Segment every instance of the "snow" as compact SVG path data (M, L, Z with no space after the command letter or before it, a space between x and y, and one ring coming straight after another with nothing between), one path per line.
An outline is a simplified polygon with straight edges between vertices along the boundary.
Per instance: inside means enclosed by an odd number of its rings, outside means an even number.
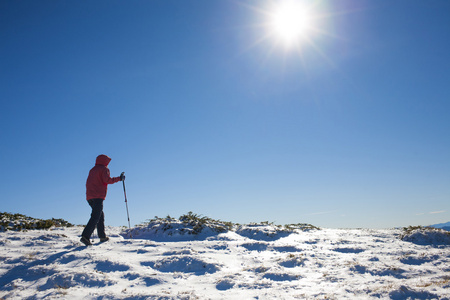
M270 224L240 226L232 230L212 230L208 228L193 235L190 229L184 229L175 219L169 227L163 230L154 223L127 230L117 227L108 227L107 232L111 240L100 244L97 237L93 246L85 247L78 241L83 227L53 228L46 230L10 231L0 232L1 262L0 299L279 299L450 299L450 246L448 233L417 228L406 231L399 229L374 230L364 229L300 229L286 230Z

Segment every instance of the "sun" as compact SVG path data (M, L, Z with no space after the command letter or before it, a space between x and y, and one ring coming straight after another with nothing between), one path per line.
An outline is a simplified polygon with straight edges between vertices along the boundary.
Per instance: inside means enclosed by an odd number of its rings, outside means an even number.
M306 4L306 2L291 0L285 0L287 1L278 2L276 6L272 8L272 11L269 15L269 26L273 36L278 39L283 43L288 46L301 42L301 41L309 38L313 32L314 24L314 13L311 7Z
M322 57L327 61L332 63L325 53L323 48L329 39L333 39L337 37L333 26L333 17L339 12L334 12L330 3L322 0L255 0L257 4L241 4L253 14L257 18L248 18L248 20L255 20L249 22L245 28L249 30L249 37L253 36L245 47L244 52L256 48L262 49L265 53L261 56L265 62L272 56L284 58L285 62L294 60L297 54L303 64L313 55L317 54Z

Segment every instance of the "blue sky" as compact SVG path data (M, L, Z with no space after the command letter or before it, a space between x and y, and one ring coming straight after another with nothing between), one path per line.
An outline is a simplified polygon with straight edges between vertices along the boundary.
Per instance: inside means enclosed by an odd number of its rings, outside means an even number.
M412 0L386 1L345 0L308 2L313 9L313 31L289 48L273 33L268 20L278 2L268 1L150 0L146 1L0 1L0 121L1 211L21 213L40 218L63 218L75 224L86 224L91 210L85 201L85 181L98 153L111 156L110 173L116 177L125 170L131 223L137 224L155 216L178 216L190 211L217 219L242 223L268 221L280 224L305 222L324 227L365 227L374 228L441 223L450 221L450 58L450 2L445 0L427 1ZM128 225L121 183L110 186L105 204L106 223L110 225Z

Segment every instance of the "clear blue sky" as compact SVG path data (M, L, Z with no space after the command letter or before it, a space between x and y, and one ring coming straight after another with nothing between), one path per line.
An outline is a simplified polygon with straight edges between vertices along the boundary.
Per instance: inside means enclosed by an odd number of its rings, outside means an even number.
M98 154L106 154L113 158L109 168L114 177L125 171L131 223L137 224L155 216L178 216L189 211L215 218L239 223L269 221L279 224L306 222L325 227L366 227L373 228L441 223L450 221L450 3L446 0L425 1L419 0L378 1L355 0L314 1L313 30L305 38L289 48L273 35L267 21L275 2L238 0L58 1L5 0L0 2L0 171L1 211L21 213L40 218L63 218L75 224L86 224L91 210L85 201L85 179ZM110 185L105 205L106 223L110 225L127 225L122 184Z

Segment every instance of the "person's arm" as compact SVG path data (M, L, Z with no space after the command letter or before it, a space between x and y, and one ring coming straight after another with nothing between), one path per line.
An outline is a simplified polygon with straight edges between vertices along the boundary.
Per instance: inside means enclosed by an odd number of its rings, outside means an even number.
M105 171L103 172L102 179L104 183L108 184L112 184L117 182L121 180L121 178L119 177L110 177L110 172L108 168L105 168Z

